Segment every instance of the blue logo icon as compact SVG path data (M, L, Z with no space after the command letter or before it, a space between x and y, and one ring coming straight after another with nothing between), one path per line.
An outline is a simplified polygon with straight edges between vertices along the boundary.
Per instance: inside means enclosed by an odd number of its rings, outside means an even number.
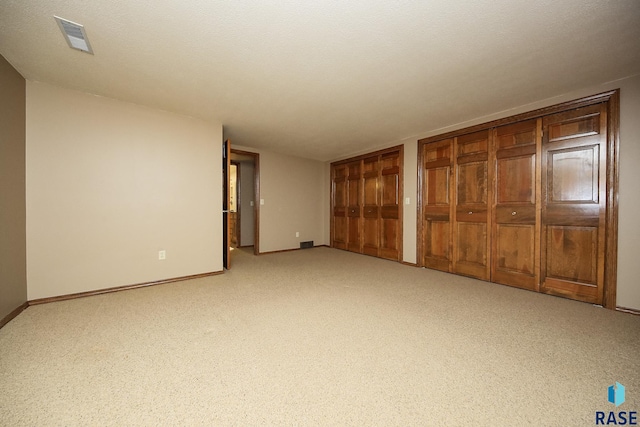
M615 385L611 385L608 389L608 401L613 404L617 407L625 402L625 387L617 381Z

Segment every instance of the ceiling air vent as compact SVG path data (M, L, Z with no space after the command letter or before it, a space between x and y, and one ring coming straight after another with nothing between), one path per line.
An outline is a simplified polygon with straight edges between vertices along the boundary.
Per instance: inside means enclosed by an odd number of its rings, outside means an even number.
M93 53L86 34L83 25L55 16L54 17L59 27L63 33L68 44L72 48L77 49L92 54Z

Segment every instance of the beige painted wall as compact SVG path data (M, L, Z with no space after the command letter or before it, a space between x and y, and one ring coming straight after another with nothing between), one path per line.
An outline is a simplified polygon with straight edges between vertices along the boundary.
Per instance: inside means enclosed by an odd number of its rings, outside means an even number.
M404 142L404 192L405 204L403 214L403 261L416 264L416 248L415 246L417 230L417 150L418 146L416 141ZM409 204L405 203L409 197Z
M608 85L609 87L621 87L620 176L619 207L618 277L617 300L618 306L636 309L640 310L640 264L637 259L640 252L640 222L637 217L640 210L640 150L640 75L635 78Z
M0 319L4 318L14 310L27 301L26 262L25 187L25 79L0 55L0 237L0 307Z
M254 182L255 174L255 169L253 163L244 161L240 163L240 188L241 210L241 216L240 220L241 224L241 246L250 246L254 245L254 221L255 217L254 212L254 206L250 206L252 202L255 202L254 197L254 191L255 187Z
M322 192L324 203L325 215L323 220L323 224L325 231L325 236L324 236L326 244L329 246L331 245L331 220L330 216L331 206L331 173L330 162L325 162L323 170L324 181L323 194Z
M326 244L324 221L325 212L328 208L325 197L321 197L325 187L324 162L310 160L232 144L232 148L260 154L260 198L264 200L264 205L260 206L260 253L299 248L299 242L313 240L316 246ZM296 238L296 231L301 234Z
M412 263L416 262L417 228L416 202L417 192L417 140L474 125L514 115L618 88L621 88L620 153L619 225L617 306L640 309L640 264L636 258L640 251L640 224L635 213L640 212L640 192L637 187L640 179L640 119L640 75L594 86L504 111L491 114L444 128L430 130L410 138L371 148L368 152L387 147L403 144L405 153L404 170L405 197L411 197L411 204L404 208L403 257L404 261ZM366 152L355 152L348 156L332 160L336 161L348 157L364 154ZM329 207L326 208L324 224L329 224ZM329 205L328 183L326 189L325 204ZM327 183L330 179L327 162L325 166L327 170Z
M27 85L26 152L27 274L29 299L41 298L222 270L221 158L222 126L114 100L29 81ZM166 250L167 260L158 261L158 250Z

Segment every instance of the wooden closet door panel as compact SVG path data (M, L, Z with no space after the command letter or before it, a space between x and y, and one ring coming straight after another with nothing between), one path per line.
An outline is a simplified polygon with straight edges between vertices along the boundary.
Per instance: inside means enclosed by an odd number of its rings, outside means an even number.
M536 119L500 127L494 129L494 145L496 153L495 204L493 211L491 280L495 282L532 290L539 290L539 256L536 256L539 246L539 215L536 208L536 196L539 191L536 186L536 162L541 130L541 120Z
M375 157L364 159L363 164L363 239L362 252L367 255L378 256L378 252L380 244L379 237L380 222L379 217L379 207L380 203L379 190L379 174L380 170L379 161L379 155Z
M488 167L486 158L479 161L474 161L467 163L462 163L459 159L457 169L457 206L481 206L486 208L487 204Z
M425 219L424 232L425 236L424 243L424 266L426 267L448 272L451 272L451 223L449 219L449 213L441 216L442 220L439 220L439 217L434 215L430 216Z
M605 249L606 171L607 118L605 104L599 104L567 112L544 117L544 134L542 152L542 180L543 198L542 221L542 275L541 291L601 305L603 300Z
M348 231L347 238L347 249L354 252L361 252L362 223L361 218L362 208L361 210L362 198L361 161L356 161L347 164L348 173L347 184L347 199L348 203L347 210L347 227Z
M514 204L535 205L535 160L536 148L533 144L529 150L501 150L497 152L496 172L497 178L496 193L496 201L498 205Z
M400 175L401 171L400 164L400 152L387 153L380 156L380 176L379 180L380 188L380 202L379 255L380 257L395 260L400 260L402 236L402 232L400 224L400 206L401 200Z
M489 203L490 195L494 192L490 189L489 150L489 129L457 137L455 141L456 159L456 181L455 185L456 193L456 207L454 211L454 236L453 243L454 247L453 272L486 280L490 279L490 263L489 228L491 223L489 213Z
M422 207L423 234L421 238L422 252L422 264L426 267L448 272L452 272L452 241L451 202L453 189L451 179L453 164L453 139L448 139L441 141L423 145L421 160L423 170L422 195Z
M332 246L341 249L346 249L347 245L347 178L348 170L346 165L338 165L333 167L332 176L332 195L333 213Z
M456 259L458 272L481 276L486 265L487 261L486 241L487 239L487 227L486 223L465 222L458 221L456 230L457 246ZM480 270L475 270L477 266Z

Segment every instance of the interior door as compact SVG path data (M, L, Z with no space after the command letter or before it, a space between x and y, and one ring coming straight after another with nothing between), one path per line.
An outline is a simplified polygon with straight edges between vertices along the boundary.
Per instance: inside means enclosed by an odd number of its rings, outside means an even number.
M532 119L527 121L499 127L494 130L494 144L496 149L495 206L493 210L492 239L492 281L531 290L539 290L539 260L536 256L539 246L539 210L537 209L540 191L536 185L538 150L538 140L541 135L541 119Z
M224 268L229 269L231 268L230 244L230 227L229 220L230 198L230 156L231 144L229 140L225 140L223 144L222 168L223 172L223 251L223 264Z
M490 266L489 261L490 249L488 236L490 227L489 204L491 196L489 160L489 131L487 130L456 137L456 208L454 212L454 248L453 271L459 274L466 275L486 280L490 279Z
M379 248L379 257L400 261L402 238L402 233L400 217L401 212L402 192L400 184L401 177L400 158L400 151L387 154L380 155L380 198L381 202L379 226L380 227Z
M229 216L230 240L230 248L239 248L241 245L241 232L240 228L241 220L241 202L240 193L241 183L240 162L230 161L230 193Z
M602 304L604 285L606 192L606 157L607 129L606 104L597 104L571 111L547 116L543 119L544 132L542 150L542 185L543 195L541 244L542 248L541 291L591 303Z
M453 138L423 145L422 164L423 168L422 197L422 215L423 227L422 246L423 250L422 261L425 267L448 272L452 271L452 227L451 202L454 188L451 182L454 156L453 155Z

